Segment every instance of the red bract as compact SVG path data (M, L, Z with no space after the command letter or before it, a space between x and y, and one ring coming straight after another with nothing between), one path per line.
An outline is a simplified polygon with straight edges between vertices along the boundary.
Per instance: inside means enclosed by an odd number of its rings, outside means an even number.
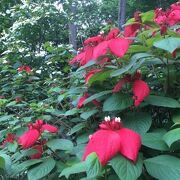
M32 72L31 71L31 68L28 66L22 66L18 68L18 72L22 72L23 70L27 72L28 73Z
M100 162L103 166L107 164L109 160L111 160L115 155L119 153L125 157L135 162L137 158L139 150L141 146L141 138L139 134L129 129L125 128L122 127L122 122L121 124L120 118L114 118L111 122L110 117L105 117L105 121L104 121L99 125L100 129L92 135L87 145L83 156L83 160L85 160L87 156L91 153L95 152L96 153L98 157Z
M130 82L129 78L128 77L130 76L125 76L124 78L118 81L118 82L114 87L112 91L114 93L119 92L124 85L129 82Z
M135 102L134 100L134 105L137 106L144 100L144 98L148 96L150 92L150 90L147 84L148 83L143 82L145 81L139 80L135 80L133 84L133 88L134 98Z
M179 22L180 20L180 10L178 9L176 10L172 10L172 12L170 12L169 16L168 14L168 22L170 26L172 26Z
M114 93L119 92L123 86L124 84L128 83L132 83L134 96L133 97L134 101L134 105L137 107L145 98L146 97L149 95L150 91L149 87L146 82L145 82L141 80L138 80L141 78L141 74L140 71L137 71L133 76L129 75L126 75L125 77L118 81L118 82L114 87L112 91Z
M113 54L119 57L123 57L127 51L129 47L129 43L128 40L127 40L123 38L115 38L117 39L113 39L109 41L108 40L108 44L110 49Z
M155 16L154 20L157 24L161 25L167 22L167 12L163 11L162 8L157 8L155 11Z
M99 69L93 69L95 70L90 70L85 76L85 82L88 83L89 79L95 74L97 74L95 73L102 71Z
M81 64L79 65L84 65L93 59L97 59L102 56L106 55L109 49L111 53L119 57L123 57L126 52L127 52L129 45L128 40L127 40L123 38L118 38L118 36L120 32L118 28L113 28L108 34L106 37L103 37L104 34L97 36L89 38L86 40L84 42L85 47L83 49L80 54L79 54L70 61L69 64L72 64L78 62ZM101 64L103 62L102 60Z
M106 55L108 48L108 41L104 41L102 42L95 47L93 53L93 58L96 59L97 59L101 56L102 56Z
M79 100L77 106L77 108L81 108L84 104L85 100L89 97L89 94L88 93L84 93L84 94ZM100 106L100 102L95 99L91 101L93 102L92 103L98 107Z
M103 41L105 39L100 35L92 37L91 37L87 39L84 41L84 45L87 45L93 43L91 44L95 45Z
M106 40L110 40L115 38L120 34L120 30L117 28L113 28L108 34L106 37Z
M86 93L79 99L77 106L77 108L81 108L84 104L85 100L90 96Z
M32 124L29 124L29 130L22 135L20 137L18 141L18 143L22 145L23 149L25 149L29 148L36 143L36 142L39 138L42 132L46 130L52 133L54 133L58 131L58 129L54 126L47 124L44 123L43 120L36 120L36 122Z
M8 133L2 144L2 146L4 146L8 143L13 143L14 141L15 139L16 141L16 135L11 133Z
M31 148L34 149L38 151L37 153L30 156L31 159L38 159L42 157L43 149L43 145L36 145Z

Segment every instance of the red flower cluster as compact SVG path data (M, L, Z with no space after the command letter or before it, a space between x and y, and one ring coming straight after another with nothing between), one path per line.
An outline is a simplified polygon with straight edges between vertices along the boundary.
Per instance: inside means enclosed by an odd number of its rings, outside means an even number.
M170 9L169 9L165 11L162 10L162 8L157 8L155 11L155 16L154 20L159 26L160 24L161 30L161 34L165 34L167 30L168 25L169 26L172 26L176 24L180 21L180 3L178 2L176 3L171 5Z
M83 156L83 160L85 160L87 156L91 153L95 152L96 153L98 157L100 162L103 166L107 164L109 160L110 160L118 153L131 160L135 163L141 146L141 138L139 134L129 129L125 128L122 127L121 119L119 118L115 118L111 120L109 116L105 117L104 121L99 125L100 129L92 135L91 136L89 141L87 145Z
M108 34L106 37L102 32L100 35L89 38L86 40L84 42L85 47L81 50L80 54L79 54L72 59L69 63L72 64L76 62L80 62L80 65L84 65L93 59L97 59L100 57L105 55L109 52L110 52L118 57L123 57L126 52L127 52L129 45L129 41L122 37L118 37L120 34L120 32L118 28L113 28Z
M22 72L23 70L27 72L28 73L30 73L32 71L30 67L28 66L22 66L18 68L18 72Z
M23 149L26 149L32 147L37 141L41 135L42 132L46 130L47 131L52 132L50 133L55 133L59 130L56 127L49 124L45 124L42 119L41 121L40 119L38 120L36 120L36 122L32 124L28 124L29 130L19 137L18 143L21 145L22 145Z
M134 76L128 75L127 75L117 83L114 87L112 91L115 93L120 91L123 86L127 83L132 83L133 88L133 92L134 96L133 97L134 101L134 105L137 106L144 100L144 98L148 96L150 92L149 85L148 87L147 83L141 80L140 79L141 75L140 71L137 71Z

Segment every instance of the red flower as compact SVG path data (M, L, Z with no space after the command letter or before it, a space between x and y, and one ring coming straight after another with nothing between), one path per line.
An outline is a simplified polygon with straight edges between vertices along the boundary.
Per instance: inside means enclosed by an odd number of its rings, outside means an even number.
M96 73L102 71L99 69L93 69L95 70L90 70L85 76L85 82L88 83L89 79Z
M18 68L18 72L22 72L23 70L27 72L28 73L32 72L31 71L31 68L28 66L22 66Z
M5 96L0 96L0 99L5 99Z
M8 133L2 144L3 148L7 143L13 143L14 141L15 139L16 141L16 135L11 133Z
M147 83L141 80L135 80L133 84L133 88L134 100L134 104L136 107L139 106L144 99L144 98L148 96L150 92L150 90L147 84L145 84Z
M93 59L97 59L102 56L106 55L109 49L110 50L112 54L113 54L119 57L123 57L126 52L127 52L129 45L129 41L123 38L119 38L118 36L120 32L118 28L113 28L105 38L101 35L89 38L84 42L85 47L83 49L80 54L79 54L70 61L69 64L72 64L76 62L80 62L80 65L84 65Z
M128 83L132 83L133 91L134 95L133 97L134 101L134 105L137 107L145 98L146 97L149 95L150 91L149 87L146 82L145 82L141 80L138 80L141 78L141 74L140 71L137 71L133 76L129 75L127 75L116 84L113 89L112 92L115 93L120 91L124 84Z
M172 26L179 22L180 20L180 3L179 2L171 5L171 9L168 15L168 22L170 26Z
M43 120L36 120L36 122L32 124L29 124L29 130L22 135L20 137L18 141L18 143L22 145L23 149L25 149L29 148L36 143L36 142L39 138L42 132L44 132L46 130L52 133L54 133L58 131L58 129L57 128L53 126L48 124L44 124Z
M105 121L104 121L99 125L100 129L92 135L87 145L83 156L83 160L85 160L87 156L91 153L95 152L96 153L98 157L100 162L103 166L107 164L109 160L111 160L115 155L119 153L125 157L135 162L137 158L139 150L141 146L141 138L139 134L129 129L125 128L122 127L122 122L121 124L120 118L114 118L111 122L110 117L105 117Z
M34 149L38 151L37 153L30 156L31 159L38 159L42 157L43 149L43 145L36 145L31 148Z

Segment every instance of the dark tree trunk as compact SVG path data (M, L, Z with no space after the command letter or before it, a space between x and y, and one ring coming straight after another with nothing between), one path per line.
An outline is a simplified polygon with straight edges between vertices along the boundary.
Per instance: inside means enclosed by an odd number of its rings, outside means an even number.
M72 17L70 20L69 25L69 43L72 44L74 50L77 51L77 26L75 24L76 6L76 3L74 2L73 1L70 8Z
M125 24L126 16L126 0L119 0L119 5L118 20L118 25L121 30L123 29L123 24Z

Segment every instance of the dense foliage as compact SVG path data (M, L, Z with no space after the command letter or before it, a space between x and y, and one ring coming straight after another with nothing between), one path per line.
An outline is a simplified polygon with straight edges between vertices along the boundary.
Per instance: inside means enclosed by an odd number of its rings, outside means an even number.
M180 19L180 3L172 4L166 11L160 8L143 13L139 12L134 13L134 18L128 20L122 32L111 23L104 24L98 35L86 39L74 58L71 54L71 46L61 44L67 44L68 33L62 21L66 21L66 12L60 13L53 1L47 1L42 14L40 2L29 3L25 0L23 5L10 13L14 13L15 22L9 30L2 33L0 38L4 41L1 49L2 53L0 59L0 83L1 87L0 92L0 172L2 179L28 179L32 180L41 179L110 179L114 180L118 179L125 180L141 179L180 180L180 97L180 74L179 61L180 33L179 27ZM86 35L95 33L88 30ZM66 0L65 7L71 2ZM51 19L56 19L56 23L52 23ZM86 28L92 26L87 22ZM12 23L8 21L7 28ZM61 29L55 34L57 28ZM91 3L86 5L91 7Z

